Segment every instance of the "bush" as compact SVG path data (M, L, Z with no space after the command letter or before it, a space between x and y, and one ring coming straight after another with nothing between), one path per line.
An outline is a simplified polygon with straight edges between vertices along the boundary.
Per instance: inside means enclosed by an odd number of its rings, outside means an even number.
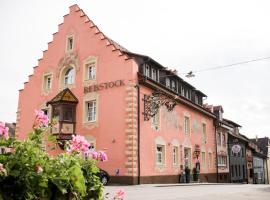
M88 150L89 145L85 139L81 136L74 136L68 147L68 151L54 157L48 154L42 147L43 140L49 127L47 118L42 111L36 111L36 118L33 126L33 130L25 141L20 141L13 138L8 138L7 130L4 124L0 122L0 146L7 150L2 154L0 154L0 200L13 199L13 200L28 199L56 200L60 199L103 199L103 186L96 174L100 171L96 165L99 160L107 159L103 152L95 152L89 155L89 159L82 159L81 153ZM50 135L49 140L52 142L56 142L55 138Z

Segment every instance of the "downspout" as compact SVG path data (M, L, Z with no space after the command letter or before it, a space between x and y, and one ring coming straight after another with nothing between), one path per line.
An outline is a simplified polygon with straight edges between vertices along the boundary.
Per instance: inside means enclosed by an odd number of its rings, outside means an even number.
M141 184L140 175L141 177L141 173L140 156L140 85L138 80L138 84L135 86L137 89L137 131L138 137L137 148L138 164L138 168L137 166L138 170L138 184Z
M227 146L228 154L228 158L229 164L228 162L229 166L228 164L229 172L229 182L231 183L232 182L231 171L230 160L231 162L231 154L229 153L231 153L230 149L229 134L230 133L227 133L228 137L227 138Z
M217 131L216 122L214 127L215 129L215 137L216 151L216 166L217 170L216 175L216 182L218 183L219 182L218 177L219 173L218 172L218 156L217 141Z

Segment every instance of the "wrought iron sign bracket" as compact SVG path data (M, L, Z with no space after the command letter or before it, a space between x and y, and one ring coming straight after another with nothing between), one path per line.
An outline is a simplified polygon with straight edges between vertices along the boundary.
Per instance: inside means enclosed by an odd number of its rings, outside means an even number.
M174 108L176 104L176 101L167 95L163 92L159 91L156 91L151 94L153 95L144 95L143 102L144 100L144 112L142 113L144 116L144 120L147 121L148 121L157 114L160 107L165 105L168 111L172 111Z

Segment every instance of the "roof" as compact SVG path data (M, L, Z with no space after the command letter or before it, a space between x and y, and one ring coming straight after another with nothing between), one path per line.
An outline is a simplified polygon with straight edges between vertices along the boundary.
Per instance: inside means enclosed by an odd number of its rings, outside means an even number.
M69 88L66 88L63 90L54 97L51 101L47 102L47 104L52 104L60 102L78 103L78 100L75 95L71 92Z
M220 111L224 112L223 108L220 104L219 106L213 106L213 110L216 111L222 110Z
M262 149L264 155L268 155L268 147L269 139L268 137L264 137L264 138L251 139L251 141L258 145L260 149Z
M234 125L236 127L242 127L242 126L233 121L223 118L223 120L229 123L230 124Z

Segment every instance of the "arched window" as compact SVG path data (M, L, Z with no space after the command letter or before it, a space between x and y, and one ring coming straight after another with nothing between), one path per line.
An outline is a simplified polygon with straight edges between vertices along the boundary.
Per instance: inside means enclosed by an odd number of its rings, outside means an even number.
M70 68L65 72L64 79L64 84L67 85L75 83L74 82L75 71L74 68Z

